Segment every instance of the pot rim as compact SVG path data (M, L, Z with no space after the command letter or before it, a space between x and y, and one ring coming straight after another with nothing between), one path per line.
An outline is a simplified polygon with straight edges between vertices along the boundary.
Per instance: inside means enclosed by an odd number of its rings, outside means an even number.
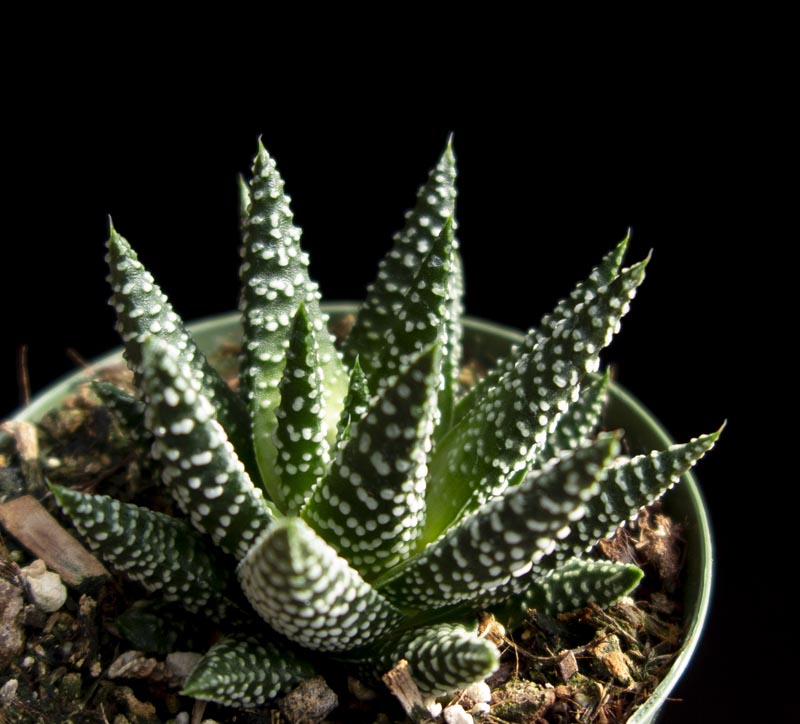
M698 561L700 574L694 601L685 601L687 611L684 642L668 672L648 698L630 718L627 724L645 724L652 721L686 669L699 642L709 609L713 582L714 552L710 522L706 506L695 476L690 472L682 477L681 484L667 495L683 495L694 517L695 541L700 543ZM121 346L94 360L85 368L63 376L37 393L26 406L18 408L9 419L13 420L38 421L71 388L87 378L98 368L123 362ZM649 436L665 447L675 443L664 428L639 400L613 380L609 386L610 398L631 412L644 426ZM222 329L239 327L240 319L238 311L204 317L186 326L192 335L200 340L222 335ZM464 316L464 330L498 337L512 344L521 343L524 334L516 329L478 318ZM358 304L349 300L321 304L323 311L331 315L342 315L355 312Z

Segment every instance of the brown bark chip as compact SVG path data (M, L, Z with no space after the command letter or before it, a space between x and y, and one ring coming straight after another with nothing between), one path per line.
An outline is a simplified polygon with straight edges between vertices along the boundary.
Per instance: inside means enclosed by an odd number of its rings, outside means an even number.
M85 590L96 586L109 577L107 569L57 522L34 497L27 495L0 505L0 524L24 546L36 556L44 561L49 569L57 572L65 583L79 590Z

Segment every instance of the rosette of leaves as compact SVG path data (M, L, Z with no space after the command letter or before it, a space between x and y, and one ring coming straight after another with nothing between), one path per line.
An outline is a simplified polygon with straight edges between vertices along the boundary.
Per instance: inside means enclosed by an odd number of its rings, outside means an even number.
M444 694L489 676L498 666L498 648L476 630L479 610L521 610L530 605L553 613L593 603L605 605L634 589L642 574L636 567L595 560L588 555L595 544L660 496L714 444L718 432L632 459L620 455L622 432L598 432L609 376L598 372L600 351L608 344L644 276L647 260L623 268L624 240L492 370L469 390L460 385L462 272L455 232L455 165L450 145L430 174L358 312L356 324L339 349L330 336L281 178L272 159L260 144L249 179L242 183L242 353L240 387L234 392L211 367L125 239L112 228L107 246L112 300L137 392L136 398L106 384L96 389L150 459L184 516L176 518L104 497L53 486L61 507L107 564L169 600L218 620L230 633L207 652L185 684L185 694L234 706L259 705L312 674L320 653L381 674L403 657L423 694Z

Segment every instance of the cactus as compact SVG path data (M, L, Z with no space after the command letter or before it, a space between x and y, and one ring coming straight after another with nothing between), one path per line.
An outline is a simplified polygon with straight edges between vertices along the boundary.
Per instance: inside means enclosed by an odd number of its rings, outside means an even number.
M330 334L276 163L259 143L250 178L242 184L241 308L243 332L240 389L234 393L211 367L127 241L112 227L107 245L113 303L138 399L103 385L97 391L114 403L133 440L149 448L153 465L184 515L177 519L105 497L52 486L61 508L109 565L162 596L220 621L246 621L208 651L186 682L185 694L234 706L260 705L312 674L317 652L379 674L404 657L422 693L436 696L487 678L499 665L497 646L477 632L477 612L533 605L553 612L612 602L634 589L642 575L638 567L591 559L591 549L671 487L716 442L719 432L631 459L621 455L621 432L598 432L609 376L598 373L600 352L609 343L643 279L648 259L623 268L626 238L492 370L470 389L460 383L462 275L454 217L456 164L449 144L418 196L368 292L351 333L338 348Z

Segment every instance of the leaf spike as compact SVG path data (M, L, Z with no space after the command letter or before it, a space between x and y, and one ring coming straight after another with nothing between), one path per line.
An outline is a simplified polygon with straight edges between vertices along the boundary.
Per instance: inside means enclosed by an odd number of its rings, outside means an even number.
M274 505L266 500L260 488L254 486L217 419L213 407L203 392L197 377L175 349L158 340L149 340L145 347L145 363L142 387L149 402L145 416L145 423L155 438L151 455L161 463L162 479L183 511L200 532L208 533L223 550L241 559L261 532L273 522L277 514Z
M667 449L616 461L609 469L600 494L587 503L586 516L575 524L575 534L570 540L570 548L560 553L563 560L572 555L581 557L600 540L613 534L620 525L636 519L639 509L656 501L668 490L712 448L720 436L723 426L715 432L695 438L686 443L672 445Z
M580 395L558 419L554 427L550 432L544 445L536 458L535 463L543 463L565 450L575 449L597 429L605 407L610 379L610 369L607 368L603 374L581 389Z
M145 464L149 464L150 460L146 453L148 453L153 439L151 434L145 425L145 404L124 390L108 382L96 380L91 383L91 389L95 393L107 410L112 420L114 420L124 436L130 438L136 445L143 455Z
M620 272L611 282L597 287L587 300L575 298L562 323L556 324L550 336L545 336L531 349L520 354L509 371L502 375L496 385L487 390L464 419L437 443L430 465L428 484L426 524L420 542L430 542L465 515L476 510L489 499L502 493L507 486L516 484L544 446L550 433L560 417L577 398L583 378L598 369L600 352L609 344L643 279L646 260Z
M234 707L256 707L291 689L295 684L314 675L315 669L283 642L278 643L268 639L233 634L224 638L214 645L203 657L189 675L181 693L185 695Z
M327 436L326 405L323 387L324 373L319 363L319 349L306 310L305 303L301 301L292 323L283 374L279 384L280 402L276 409L277 425L274 436L274 442L278 453L276 469L280 476L280 485L270 490L271 498L290 514L298 513L318 482L326 473L330 460Z
M279 521L260 538L240 564L237 572L244 591L257 613L278 632L307 648L323 651L344 651L364 645L398 624L402 616L383 596L376 591L301 518L288 517Z
M592 604L607 606L612 604L635 589L643 577L643 571L635 565L599 560L571 558L563 565L541 578L527 577L523 583L527 582L528 589L516 588L513 596L500 606L491 611L506 627L520 624L530 608L553 616L563 612L580 609Z
M553 569L553 553L564 546L576 522L584 515L588 502L600 493L607 466L620 450L617 433L599 435L595 442L551 460L542 470L530 473L523 483L509 489L502 495L491 500L475 513L465 518L405 565L390 572L375 584L389 599L412 609L426 610L473 601L484 601L487 593L497 588L507 589L512 580L529 574L538 577Z
M150 339L160 340L175 349L182 363L187 365L200 383L202 391L217 410L217 417L248 469L255 470L250 434L250 425L246 407L240 398L217 373L197 346L167 297L156 284L152 274L146 270L127 240L112 227L107 242L107 257L112 294L110 302L117 312L117 329L123 338L125 359L133 373L138 396L143 397L141 388L144 371L143 354L145 343Z
M445 152L450 157L453 162L455 161L454 148L454 133L452 130L448 135L446 143Z
M408 660L410 672L421 693L427 696L437 696L449 694L485 679L495 671L499 664L499 652L494 644L476 633L475 626L468 627L460 624L442 623L410 631L393 640L377 644L376 664L379 671L388 671L401 659Z
M242 290L240 301L245 340L242 357L242 378L253 423L253 440L261 476L269 489L274 489L280 477L274 434L277 424L275 413L280 401L279 385L284 370L286 347L289 343L291 322L303 301L319 352L320 365L324 374L324 391L329 444L335 444L337 423L347 388L347 375L327 329L327 316L320 311L318 285L308 277L308 256L300 245L302 230L296 226L284 182L273 159L259 140L257 153L253 161L252 174L248 180L250 203L242 225L242 263L240 267Z
M418 189L416 204L406 215L406 220L402 230L393 236L393 246L381 261L376 279L368 288L366 298L359 309L353 330L342 345L345 362L350 365L356 354L362 355L362 364L369 377L372 365L367 362L367 354L374 356L375 349L381 346L386 332L394 326L396 312L402 308L405 298L424 259L443 230L444 222L453 214L456 198L455 180L456 172L453 154L445 149L435 167L430 171L427 181ZM460 307L460 284L456 283L454 289L457 293L449 303L454 308L449 316L455 316ZM460 261L456 258L453 262L455 276L460 274ZM458 246L454 238L453 245Z
M160 591L167 601L179 601L187 610L212 612L217 619L229 609L229 602L225 595L231 582L231 576L206 538L195 532L187 522L131 504L121 502L104 495L92 495L49 483L58 505L72 521L92 549L114 570L140 583L149 591Z
M315 489L302 514L306 521L368 580L407 557L415 546L425 516L426 461L431 445L441 365L441 345L437 344L425 350L371 400L369 409L363 418L352 424L349 440L339 450L328 475Z
M352 425L362 419L368 410L369 406L370 396L367 378L360 364L360 358L356 355L351 371L347 396L345 397L343 411L338 423L337 438L337 448L341 447L349 438Z
M494 368L462 397L455 406L453 421L455 425L466 417L484 397L489 389L497 385L501 377L511 372L518 361L526 354L530 353L548 337L557 332L576 329L573 311L576 305L589 302L606 288L621 273L620 269L628 246L629 236L625 236L610 252L605 255L585 280L577 284L568 296L560 300L552 310L541 318L538 326L529 329L522 341L506 359L498 361Z

